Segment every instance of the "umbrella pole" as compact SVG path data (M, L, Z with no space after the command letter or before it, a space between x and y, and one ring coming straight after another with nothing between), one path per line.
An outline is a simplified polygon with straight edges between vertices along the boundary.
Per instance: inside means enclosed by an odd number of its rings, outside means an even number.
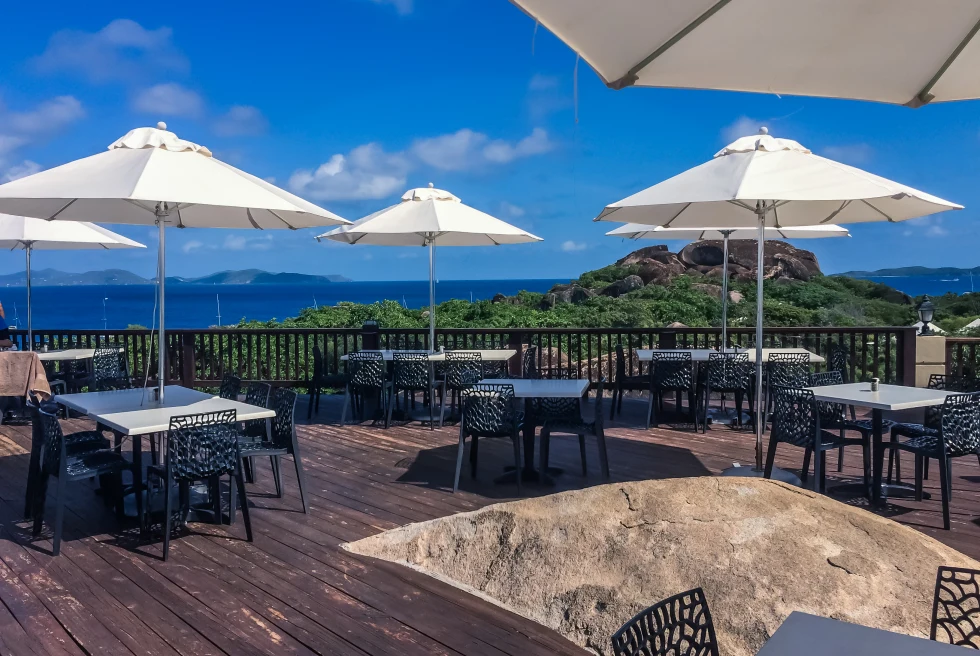
M435 291L434 268L434 241L430 240L428 244L429 252L429 293L430 297L429 318L429 343L431 352L436 352L435 333Z
M722 231L723 239L723 270L722 293L722 314L721 337L721 349L723 353L727 346L727 314L729 297L728 290L729 279L728 278L728 263L729 257L728 253L729 239L731 231Z
M755 338L756 342L756 413L755 426L756 432L756 469L760 471L763 469L763 434L764 428L762 421L765 402L763 396L763 268L764 261L765 221L766 212L764 204L760 200L757 204L758 226L757 249L757 297L756 330Z
M159 234L158 263L159 304L158 329L158 400L162 403L164 399L164 390L166 382L166 349L164 321L165 315L165 226L164 219L166 215L157 211L157 222Z
M25 249L26 255L26 279L27 301L27 350L33 350L32 315L32 298L31 275L31 265L32 243L28 242Z

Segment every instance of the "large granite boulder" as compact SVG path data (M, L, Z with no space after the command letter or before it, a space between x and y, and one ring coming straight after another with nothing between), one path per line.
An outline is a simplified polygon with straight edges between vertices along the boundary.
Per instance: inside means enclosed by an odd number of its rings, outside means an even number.
M623 279L612 283L600 291L603 296L617 297L643 287L644 283L643 279L637 275L630 275Z
M789 278L799 280L809 280L813 275L821 273L816 257L812 252L796 248L786 242L778 241L766 241L764 253L764 272L772 270L772 278ZM723 264L724 257L723 244L720 240L707 240L688 244L678 254L679 260L689 268L696 268L706 273L713 272ZM753 240L735 240L729 242L729 274L744 280L753 277L757 262L757 242Z
M704 477L613 484L502 504L397 529L346 545L351 551L405 564L487 598L556 630L574 642L599 654L611 654L609 636L636 612L660 599L697 586L703 587L714 619L722 655L751 656L794 609L898 632L927 637L936 569L940 565L980 568L980 563L913 529L812 492L761 479Z
M555 284L549 291L548 296L554 296L555 303L580 303L596 295L594 291L580 286L576 284Z
M616 262L620 266L636 266L638 274L645 284L667 284L676 276L685 273L688 267L679 259L678 255L669 251L666 245L657 245L639 249Z

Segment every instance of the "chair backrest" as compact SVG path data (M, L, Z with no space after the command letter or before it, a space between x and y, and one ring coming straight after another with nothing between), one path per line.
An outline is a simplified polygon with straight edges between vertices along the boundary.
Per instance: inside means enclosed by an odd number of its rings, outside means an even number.
M478 352L456 351L447 351L445 355L444 372L447 387L451 389L461 389L475 384L484 378L484 369L482 355Z
M314 344L312 351L313 359L313 364L312 379L317 380L323 377L324 369L323 354L318 344Z
M269 396L271 392L271 385L267 383L255 381L248 384L244 403L264 408L267 407Z
M406 390L425 390L430 386L432 379L432 373L428 354L413 352L394 352L393 357L393 384L396 388Z
M751 383L752 369L747 353L709 353L705 376L708 385L714 390L726 390L747 389Z
M781 387L772 387L773 403L771 437L777 441L789 443L801 447L812 446L818 429L818 412L813 392L804 388Z
M36 412L39 427L35 427L34 438L39 436L42 440L41 450L41 466L49 475L59 476L64 450L64 435L58 419L53 408L39 407Z
M277 447L292 450L294 445L295 429L295 408L298 394L295 390L283 387L277 387L272 392L269 398L268 408L275 411L276 415L272 420L272 440Z
M693 364L692 353L688 351L654 351L652 360L653 374L653 384L654 388L673 389L688 389L692 386L693 376Z
M230 373L225 373L222 378L219 390L219 396L224 399L237 400L240 392L242 383L241 378L234 374Z
M522 377L526 379L537 379L540 377L537 364L538 348L536 345L529 345L522 355Z
M702 588L695 588L664 600L646 609L631 619L611 637L615 656L719 656L717 642L710 612Z
M975 453L980 447L980 392L960 394L949 394L941 407L940 430L945 446L948 455L953 457Z
M615 350L615 355L616 359L615 364L615 376L614 381L617 381L626 376L626 363L624 349L621 343L617 343Z
M930 639L955 645L980 649L980 614L977 609L980 604L980 571L969 569L942 566L938 568L931 625Z
M840 428L845 420L845 404L834 403L823 401L816 401L822 428ZM844 384L843 373L839 370L834 369L823 372L811 374L809 378L809 387L817 387Z
M809 353L770 353L767 362L767 373L769 384L773 386L788 387L804 387L809 383L810 367Z
M174 481L199 480L236 472L239 458L238 433L236 428L237 414L234 410L171 417L167 439L167 467Z
M842 343L838 343L833 345L830 349L827 358L827 362L828 370L836 371L840 372L844 382L850 381L850 372L851 352L849 346Z
M125 352L119 344L110 343L100 345L95 349L93 357L93 384L96 391L102 391L122 389L129 389L132 385L129 374L128 365L128 358Z
M596 399L594 411L595 413L594 420L596 432L599 436L603 434L604 421L603 404L603 393L606 380L605 377L600 377L596 387Z
M462 416L460 424L461 433L466 436L495 437L510 435L513 431L516 411L514 405L515 395L513 386L509 384L478 384L461 391Z
M350 353L347 360L348 384L355 388L383 388L386 374L386 365L382 353L375 351L360 351Z

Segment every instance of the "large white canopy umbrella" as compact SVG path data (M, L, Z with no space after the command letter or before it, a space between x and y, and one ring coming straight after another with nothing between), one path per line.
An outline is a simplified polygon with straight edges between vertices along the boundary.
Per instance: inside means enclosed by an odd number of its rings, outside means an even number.
M0 186L0 212L54 220L153 225L159 228L158 280L160 285L158 366L160 398L164 391L166 366L164 289L165 273L165 226L223 228L295 229L348 223L343 218L214 158L207 148L178 138L161 122L154 128L136 128L109 146L108 151L62 165Z
M659 240L674 239L692 241L721 240L723 244L722 299L722 335L721 340L722 348L727 348L727 331L728 287L729 280L728 269L729 259L728 252L730 239L741 240L753 240L758 238L758 229L720 229L670 228L637 224L627 224L606 233L606 235L634 240L645 239ZM841 226L829 224L792 228L765 228L765 238L770 239L803 239L837 237L850 237L849 231Z
M436 246L494 246L542 241L539 237L462 203L460 199L447 191L435 189L431 183L429 187L412 189L403 194L399 203L374 213L351 224L340 227L316 237L317 241L325 239L351 244L394 246L423 246L429 249L429 347L435 349L435 290L434 259Z
M0 214L0 248L25 251L26 265L27 317L28 349L33 349L32 313L31 258L33 250L67 250L100 249L111 250L133 248L145 248L144 245L91 223L84 222L57 224L40 219Z
M773 138L763 127L758 135L740 138L720 151L709 161L605 208L596 221L625 221L653 226L732 229L757 227L757 259L756 366L757 417L762 417L763 271L765 228L884 221L901 221L963 207L849 166L815 155L795 141ZM762 469L762 424L756 420L756 472Z
M979 98L980 92L980 39L974 38L980 27L980 4L972 0L812 0L618 0L609 3L592 0L510 0L580 54L610 88L636 86L711 89L871 100L917 107L927 103Z

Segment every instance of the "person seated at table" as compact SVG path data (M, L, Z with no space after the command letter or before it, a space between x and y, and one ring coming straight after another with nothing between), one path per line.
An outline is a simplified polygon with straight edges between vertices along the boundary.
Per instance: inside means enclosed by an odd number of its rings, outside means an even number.
M5 313L1 302L0 305L0 349L8 349L14 346L11 338L9 328L5 320Z

